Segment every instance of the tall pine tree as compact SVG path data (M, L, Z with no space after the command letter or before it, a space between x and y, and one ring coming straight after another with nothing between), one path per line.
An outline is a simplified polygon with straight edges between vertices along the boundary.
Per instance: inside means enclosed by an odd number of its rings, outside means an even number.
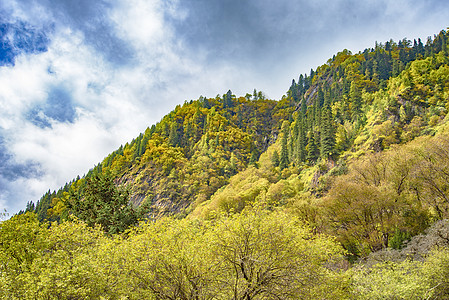
M288 144L287 144L289 132L289 125L288 121L284 121L282 125L282 129L281 130L282 134L281 147L280 161L279 166L281 170L282 170L288 167L289 163Z
M333 153L335 144L335 130L334 130L332 114L330 103L330 99L328 97L325 102L321 111L321 117L320 152L320 156L323 158L328 158Z
M319 150L316 141L313 131L310 131L309 133L309 137L307 146L306 148L307 152L307 156L306 158L309 163L313 163L318 159L319 155Z
M357 84L353 80L351 83L350 90L351 110L352 118L354 121L358 119L362 111L362 95L360 89Z

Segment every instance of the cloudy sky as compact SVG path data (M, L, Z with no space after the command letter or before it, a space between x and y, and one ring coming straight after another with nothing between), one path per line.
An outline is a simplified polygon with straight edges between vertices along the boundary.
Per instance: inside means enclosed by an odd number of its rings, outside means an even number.
M346 48L354 53L373 46L375 41L384 42L392 38L397 41L403 38L426 38L449 26L449 4L443 0L332 0L296 1L284 0L9 0L0 2L0 208L14 214L30 200L35 202L47 191L56 189L78 175L82 175L111 152L138 135L184 101L204 96L213 97L230 89L238 96L254 90L261 90L270 98L279 100L289 87L291 80L326 62L333 54Z

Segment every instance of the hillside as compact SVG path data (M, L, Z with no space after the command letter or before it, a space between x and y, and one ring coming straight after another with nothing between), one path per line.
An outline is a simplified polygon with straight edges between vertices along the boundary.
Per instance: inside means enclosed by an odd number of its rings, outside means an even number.
M96 287L105 286L86 294L87 298L102 295L131 295L137 299L143 295L160 299L261 299L265 297L278 299L347 297L408 299L415 296L441 298L448 294L447 271L448 253L446 248L431 250L413 260L385 258L377 266L352 264L382 251L399 251L415 238L438 229L443 240L448 229L443 220L449 218L449 48L447 44L449 32L442 31L424 43L420 40L378 43L373 48L354 54L346 49L338 53L324 64L293 81L285 96L278 101L266 99L262 92L255 91L239 98L230 91L214 98L201 97L178 106L159 122L108 156L84 176L73 180L58 191L46 193L36 204L32 203L14 220L22 219L39 236L50 236L50 242L73 251L71 244L65 245L64 239L83 240L77 264L90 266L78 271L90 275L100 272ZM130 224L137 224L137 216L130 217L125 204L117 211L111 207L113 201L129 200L128 209L139 211L139 217L151 221L126 231L126 226L107 230L102 222L94 222L89 214L96 212L82 205L103 189L108 196L97 198L101 219L128 220ZM108 280L117 280L124 269L132 275L129 283L111 287ZM63 226L77 228L82 234L68 239L63 232ZM25 256L31 265L28 270L40 272L46 267L33 265L34 257ZM99 223L108 234L127 233L115 239L101 233ZM37 221L59 221L48 229ZM102 267L102 259L105 265L114 266L109 273ZM98 252L92 262L87 263L87 257ZM50 251L55 264L61 259ZM121 262L118 256L119 250L126 254ZM73 215L92 226L73 220ZM382 280L393 277L389 286ZM234 279L235 287L226 285Z
M400 151L418 143L412 141L421 136L429 138L439 132L444 132L447 109L449 68L446 42L448 33L442 31L424 45L420 40L412 42L405 39L396 43L392 40L354 55L348 49L338 53L325 64L293 81L287 95L278 101L265 99L263 92L254 92L238 98L230 91L215 98L201 97L197 100L184 103L136 138L109 155L82 178L78 178L57 192L48 192L36 205L35 210L40 219L56 220L67 215L66 203L70 195L82 198L85 180L96 173L109 174L117 184L129 188L131 205L149 207L148 214L155 218L165 215L184 216L192 212L226 209L240 210L248 203L254 204L260 198L270 197L270 193L283 194L275 205L284 205L295 198L324 199L336 175L347 173L347 166L358 157L370 159L372 152L388 156L393 150ZM444 208L438 208L438 218L444 217ZM227 197L227 204L219 203L222 197Z
M117 184L129 186L131 190L131 202L135 205L150 203L156 215L184 213L188 207L193 208L208 199L220 188L227 185L231 177L253 165L257 166L258 157L277 141L277 154L280 160L278 172L288 168L291 173L298 174L319 162L326 161L332 165L371 151L380 152L394 144L404 144L421 135L433 135L447 113L447 61L446 32L442 31L424 45L420 40L412 42L405 39L396 43L392 40L354 55L348 50L341 51L325 64L293 81L286 95L280 101L267 100L260 91L238 98L230 92L215 98L201 97L197 100L184 103L136 138L109 155L99 164L84 176L88 178L95 172L110 172ZM58 217L59 212L48 213L48 209L57 207L64 191L82 189L84 178L78 178L57 192L45 194L35 207L40 219ZM275 167L272 174L277 176Z

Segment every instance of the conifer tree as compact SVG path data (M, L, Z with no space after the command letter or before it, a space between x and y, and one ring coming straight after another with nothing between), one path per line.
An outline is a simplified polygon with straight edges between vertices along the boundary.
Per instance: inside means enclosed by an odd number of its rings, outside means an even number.
M315 102L313 106L313 113L314 117L313 118L314 122L313 123L313 127L320 128L321 124L321 108L319 104L319 99L315 99Z
M309 138L307 146L307 160L309 163L313 163L314 162L318 159L319 151L318 147L316 143L315 137L313 132L310 132L309 134Z
M335 144L335 134L333 124L331 107L330 107L328 98L326 101L321 111L321 132L320 137L321 141L320 142L320 156L323 158L328 158L332 154Z
M395 77L400 73L398 60L396 59L393 60L392 69L392 76Z
M254 89L253 94L253 100L258 100L258 94L256 89Z
M138 138L136 140L136 144L134 150L133 159L134 159L140 156L139 154L140 152L140 147L143 135L141 133Z
M178 146L180 140L178 130L178 126L177 122L173 121L170 126L169 138L168 140L170 145L173 146Z
M289 163L288 143L287 145L289 130L289 125L288 121L284 121L282 125L282 131L281 150L279 166L281 170L288 167Z
M360 116L362 107L362 95L360 89L357 84L353 80L351 83L350 91L351 109L352 115L352 119L355 120Z
M254 149L251 153L251 155L249 163L251 165L253 165L257 167L258 166L258 162L259 154L257 150L258 149Z
M300 111L301 113L303 118L305 117L307 110L307 106L305 98L304 100L303 98L301 102Z
M129 203L129 194L127 190L117 188L114 183L112 177L108 174L95 173L92 177L87 179L83 197L76 195L72 192L69 200L67 204L69 210L79 218L85 222L90 226L101 225L104 231L111 234L122 232L127 229L130 225L136 224L138 219L138 214Z
M317 103L319 108L323 106L325 98L324 93L322 87L319 87L317 95L317 100L316 104Z
M306 157L305 149L306 143L306 137L304 119L304 115L301 109L298 114L298 116L296 122L298 130L296 139L295 148L296 158L296 162L299 163L304 162Z
M229 108L233 106L232 95L232 94L231 90L227 90L229 91L224 95L223 96L223 104L224 108Z
M271 160L272 163L274 167L278 167L280 162L279 155L277 150L275 150L272 155Z

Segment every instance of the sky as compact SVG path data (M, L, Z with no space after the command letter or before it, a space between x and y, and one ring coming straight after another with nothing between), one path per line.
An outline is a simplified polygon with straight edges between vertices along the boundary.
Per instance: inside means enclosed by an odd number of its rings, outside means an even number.
M130 141L184 101L223 94L230 90L239 97L256 89L271 99L279 99L286 93L293 79L323 64L337 52L347 49L355 53L374 46L376 42L420 38L424 40L449 26L449 2L433 0L317 0L313 1L269 0L9 0L0 2L0 210L13 214L25 208L27 201L37 202L47 190L56 190L77 176L81 176L122 144Z

